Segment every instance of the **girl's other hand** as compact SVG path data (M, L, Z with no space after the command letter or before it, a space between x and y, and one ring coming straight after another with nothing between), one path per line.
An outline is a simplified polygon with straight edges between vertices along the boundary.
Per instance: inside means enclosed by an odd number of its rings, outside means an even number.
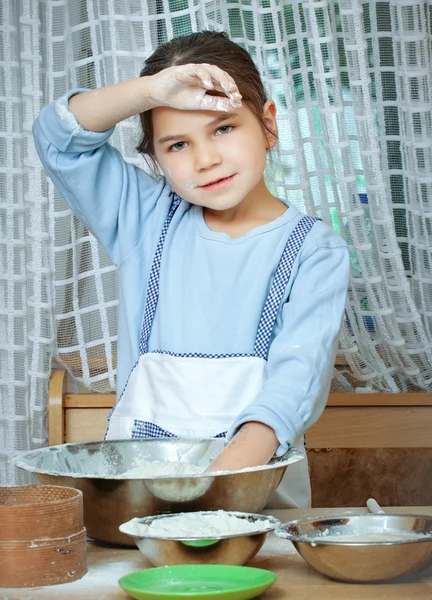
M216 458L207 468L205 473L209 473L217 471L234 471L246 468L252 468L257 466L266 465L273 456L279 444L278 440L273 429L266 425L260 422L248 422L243 425L229 443Z
M156 106L165 106L181 110L203 110L226 111L242 106L240 93L234 80L229 74L214 65L204 64L191 64L169 67L150 77L151 81L151 96Z

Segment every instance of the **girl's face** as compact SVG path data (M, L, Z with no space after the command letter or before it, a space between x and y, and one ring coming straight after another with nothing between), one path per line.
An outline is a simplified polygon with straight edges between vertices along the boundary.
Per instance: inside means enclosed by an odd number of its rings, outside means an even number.
M276 138L265 131L259 120L247 106L227 112L203 111L184 111L166 107L159 107L152 110L154 137L155 158L170 185L176 193L188 202L215 210L225 210L236 206L244 201L257 200L266 188L263 179L267 149L274 145ZM263 108L263 119L269 129L276 132L276 110L273 101L267 101Z

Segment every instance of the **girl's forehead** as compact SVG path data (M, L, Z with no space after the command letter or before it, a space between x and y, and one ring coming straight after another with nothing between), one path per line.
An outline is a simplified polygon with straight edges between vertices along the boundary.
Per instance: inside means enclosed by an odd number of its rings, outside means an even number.
M211 127L213 123L215 126L224 124L231 120L232 122L247 119L250 110L244 105L240 108L234 108L230 111L226 112L220 111L196 110L192 111L186 110L180 110L168 107L159 107L152 109L152 120L154 136L156 141L162 136L172 133L179 134L189 132L202 128Z
M174 124L188 121L195 122L204 122L209 119L207 115L214 113L211 111L187 110L181 110L165 106L163 107L157 107L152 109L153 127L159 126L161 127L167 124Z

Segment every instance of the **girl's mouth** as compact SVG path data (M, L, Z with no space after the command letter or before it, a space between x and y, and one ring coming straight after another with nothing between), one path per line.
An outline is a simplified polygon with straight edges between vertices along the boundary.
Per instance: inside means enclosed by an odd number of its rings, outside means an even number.
M199 187L202 189L207 190L211 190L218 189L225 186L226 185L233 180L236 174L233 174L233 175L213 181L205 185Z

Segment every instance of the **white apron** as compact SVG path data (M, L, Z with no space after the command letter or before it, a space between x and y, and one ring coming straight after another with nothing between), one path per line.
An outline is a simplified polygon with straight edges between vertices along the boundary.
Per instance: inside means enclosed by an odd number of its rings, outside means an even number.
M174 214L181 201L177 195L173 193L173 202L163 228L154 257L150 276L140 342L140 357L130 374L126 386L108 418L109 423L105 439L116 439L170 437L197 438L224 437L230 426L243 409L253 402L262 388L266 377L266 364L271 334L294 261L307 234L317 219L313 217L303 217L292 232L281 257L260 319L253 354L232 354L216 355L197 353L178 354L161 350L148 351L148 342L158 300L161 257L168 228ZM273 508L310 507L311 495L307 459L291 464L268 505ZM304 448L304 436L295 442L296 447Z

